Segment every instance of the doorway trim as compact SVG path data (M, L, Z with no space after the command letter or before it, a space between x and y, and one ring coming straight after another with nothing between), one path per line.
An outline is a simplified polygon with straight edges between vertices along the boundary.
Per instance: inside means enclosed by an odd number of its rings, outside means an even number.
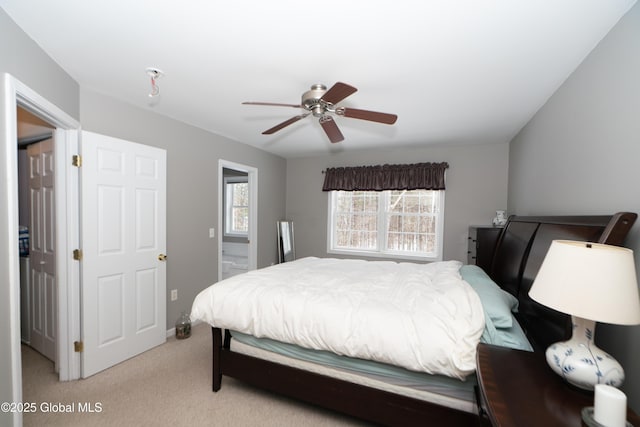
M217 223L218 235L218 281L222 280L222 251L224 232L223 215L224 209L224 179L223 168L231 169L247 173L249 186L249 225L248 238L249 242L248 247L248 270L255 270L257 267L257 244L258 194L258 169L253 167L229 161L223 159L219 159L218 166L218 219Z
M71 153L76 153L78 148L80 123L8 73L3 73L0 93L1 97L0 116L4 131L0 133L0 165L5 171L0 189L0 198L7 200L7 209L0 211L0 236L4 237L2 243L8 255L5 260L0 260L0 282L8 284L8 289L1 292L9 297L0 299L0 312L7 313L8 317L0 319L9 326L6 341L1 344L8 350L8 363L11 370L10 386L12 402L22 402L22 386L20 328L20 284L18 247L15 243L18 237L17 122L17 107L19 106L43 119L55 127L56 146L54 155L56 164L55 183L57 190L55 205L56 213L56 270L58 293L58 354L60 380L79 379L80 357L72 352L70 344L74 338L80 336L79 300L79 263L62 254L70 254L79 242L78 179L77 169L70 166ZM14 422L21 423L21 414L14 414Z

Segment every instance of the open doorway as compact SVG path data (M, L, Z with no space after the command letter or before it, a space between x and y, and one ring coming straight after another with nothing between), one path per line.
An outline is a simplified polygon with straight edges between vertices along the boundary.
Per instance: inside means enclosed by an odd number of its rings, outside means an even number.
M252 167L223 160L219 160L219 164L218 231L218 281L257 268L257 169Z
M0 230L2 250L7 255L0 260L0 282L5 284L0 293L0 322L6 326L0 336L0 369L3 373L0 385L0 392L5 401L22 402L20 307L20 278L19 235L18 188L17 111L19 106L54 127L56 184L58 195L55 200L55 216L56 253L70 253L78 243L78 228L66 225L78 224L77 192L78 186L77 172L70 168L65 160L77 152L79 123L50 102L10 75L4 73L0 86L0 137L0 168L2 175L0 182L0 195L5 203L0 211ZM79 378L80 359L69 344L79 337L78 294L79 267L68 257L58 257L55 261L56 281L58 285L57 310L65 316L59 316L57 328L57 353L59 361L59 378L65 380ZM6 418L0 416L1 420L10 419L12 424L21 425L21 413L15 413Z
M249 194L248 173L223 167L223 201L224 207L222 211L223 218L222 241L222 280L248 271L249 239L248 233L249 229Z
M57 337L58 314L57 309L57 290L55 256L55 199L56 195L53 126L22 108L17 107L18 179L19 240L20 260L20 299L21 341L54 363L55 368L58 372Z

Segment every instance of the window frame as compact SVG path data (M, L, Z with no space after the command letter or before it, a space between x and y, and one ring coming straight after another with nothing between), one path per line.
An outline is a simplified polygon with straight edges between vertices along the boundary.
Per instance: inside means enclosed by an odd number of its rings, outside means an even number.
M229 237L248 238L248 230L245 232L237 232L232 230L233 218L233 209L234 207L233 202L234 190L230 191L230 184L237 184L244 183L249 185L248 178L243 176L239 177L224 177L225 216L224 221L224 236ZM251 205L246 205L247 209L249 209ZM247 221L249 221L249 215L247 215Z
M389 196L393 190L377 191L369 191L372 193L377 193L381 196L378 201L377 224L378 229L377 249L358 249L336 248L335 245L336 234L335 229L335 221L336 217L334 207L337 203L337 197L338 191L328 191L327 249L327 254L333 254L370 257L413 260L428 261L442 261L443 255L444 221L445 190L425 190L437 193L437 210L435 214L436 224L436 246L434 251L429 254L405 251L385 250L388 235L387 222L386 220L388 215L387 211Z

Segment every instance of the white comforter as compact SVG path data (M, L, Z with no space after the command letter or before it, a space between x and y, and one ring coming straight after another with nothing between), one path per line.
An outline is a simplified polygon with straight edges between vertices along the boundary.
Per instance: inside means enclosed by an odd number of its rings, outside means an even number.
M317 258L310 257L250 272L221 281L202 291L194 301L191 317L221 328L225 328L318 350L327 350L342 355L388 363L412 370L463 378L475 370L475 351L484 327L484 315L479 297L458 273L461 263L454 261L423 264Z

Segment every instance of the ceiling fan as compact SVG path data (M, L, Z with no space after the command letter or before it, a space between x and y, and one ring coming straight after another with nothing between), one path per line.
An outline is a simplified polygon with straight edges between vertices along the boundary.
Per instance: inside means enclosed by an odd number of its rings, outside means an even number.
M310 90L302 94L301 104L288 104L264 102L242 102L246 105L279 106L301 108L306 111L262 132L265 135L272 134L310 115L318 118L320 124L332 143L340 142L345 139L331 114L352 118L371 121L390 125L395 123L398 115L338 106L335 105L357 91L355 87L338 81L329 90L325 85L319 84L312 85Z

